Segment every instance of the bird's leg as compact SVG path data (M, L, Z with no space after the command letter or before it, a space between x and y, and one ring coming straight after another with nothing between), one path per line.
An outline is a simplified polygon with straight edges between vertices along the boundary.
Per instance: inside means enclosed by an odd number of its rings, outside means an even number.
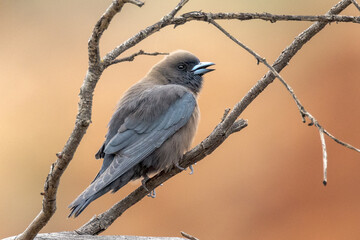
M141 180L143 188L150 193L147 194L148 197L154 198L156 197L156 193L154 188L151 192L146 186L146 183L149 179L148 175L146 173L143 177L142 182Z
M146 173L143 177L142 182L141 180L142 185L146 191L150 192L146 186L146 182L147 182L149 178L147 174Z
M189 166L190 172L189 174L191 175L195 172L194 171L193 165L191 165Z

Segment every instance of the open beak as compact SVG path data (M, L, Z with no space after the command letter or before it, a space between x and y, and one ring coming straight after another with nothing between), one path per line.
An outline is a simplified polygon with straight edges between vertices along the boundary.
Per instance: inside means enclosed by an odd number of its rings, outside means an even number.
M196 75L198 75L202 76L203 74L216 70L214 69L205 69L210 66L215 65L214 63L210 62L200 62L200 63L194 66L191 71Z

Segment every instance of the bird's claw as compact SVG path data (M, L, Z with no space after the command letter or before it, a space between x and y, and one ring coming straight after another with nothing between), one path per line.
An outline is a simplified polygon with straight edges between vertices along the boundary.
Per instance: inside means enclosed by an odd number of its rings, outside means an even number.
M144 189L148 192L150 192L146 195L149 197L154 198L156 197L156 193L154 188L151 192L146 186L146 183L149 179L150 178L146 175L145 175L142 180L141 182Z
M153 190L149 192L147 196L153 198L157 197L156 196L156 193L154 188Z
M189 167L190 171L189 175L191 175L195 172L194 171L193 165L190 165Z

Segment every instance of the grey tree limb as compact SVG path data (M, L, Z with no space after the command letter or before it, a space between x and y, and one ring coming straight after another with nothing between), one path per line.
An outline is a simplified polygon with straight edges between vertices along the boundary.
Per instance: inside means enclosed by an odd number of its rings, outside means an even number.
M186 153L180 163L181 167L185 168L199 161L209 154L221 144L232 132L240 130L247 125L246 121L241 119L236 121L240 115L250 104L268 85L274 81L276 75L270 70L262 79L257 82L243 98L243 99L236 104L231 112L225 116L222 122L218 124L214 130L209 136L193 149ZM148 192L141 186L122 200L103 213L93 218L76 231L80 234L88 234L92 235L101 233L117 219L125 211L146 196ZM302 47L306 43L326 26L328 22L316 22L298 36L295 39L281 54L271 67L278 73L287 65L292 58ZM147 181L147 187L150 192L152 190L168 179L181 172L180 168L174 168L167 172L161 172L156 175ZM343 0L331 8L325 15L334 15L338 14L351 4L351 0ZM209 21L209 19L205 19L204 21Z
M192 11L175 18L171 22L171 24L180 25L186 22L195 20L198 21L207 21L208 19L219 20L237 20L242 21L253 20L257 19L258 20L270 21L272 23L279 21L297 21L320 22L324 22L328 23L335 22L345 22L360 23L360 17L351 16L325 15L279 15L268 13L210 13L199 11Z
M150 53L146 52L143 50L139 50L139 51L127 57L116 59L111 62L110 62L108 66L119 63L127 61L133 61L135 58L136 57L140 55L154 56L163 55L168 55L169 53L154 52Z

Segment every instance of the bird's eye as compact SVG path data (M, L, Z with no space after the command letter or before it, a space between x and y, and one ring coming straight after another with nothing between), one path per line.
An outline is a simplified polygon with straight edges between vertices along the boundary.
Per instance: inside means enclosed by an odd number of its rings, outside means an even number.
M182 71L185 70L186 70L186 65L184 64L179 64L177 67L178 69Z

